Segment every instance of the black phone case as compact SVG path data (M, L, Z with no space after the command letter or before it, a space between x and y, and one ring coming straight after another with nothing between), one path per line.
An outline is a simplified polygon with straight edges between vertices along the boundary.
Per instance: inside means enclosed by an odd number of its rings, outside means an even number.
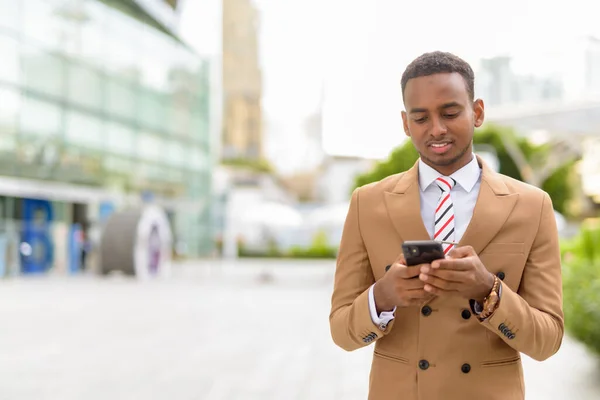
M445 258L443 248L441 243L434 241L407 241L402 244L402 249L406 262L406 266L411 266L429 263L437 259L441 259Z

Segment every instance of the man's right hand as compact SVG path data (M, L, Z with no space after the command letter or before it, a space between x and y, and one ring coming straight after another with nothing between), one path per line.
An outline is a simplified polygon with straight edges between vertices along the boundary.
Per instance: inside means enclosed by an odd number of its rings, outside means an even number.
M424 290L424 282L417 278L421 272L421 268L424 264L406 267L403 254L400 255L381 279L376 282L373 289L373 293L378 314L384 311L392 311L394 307L406 307L421 304L432 296L432 295Z

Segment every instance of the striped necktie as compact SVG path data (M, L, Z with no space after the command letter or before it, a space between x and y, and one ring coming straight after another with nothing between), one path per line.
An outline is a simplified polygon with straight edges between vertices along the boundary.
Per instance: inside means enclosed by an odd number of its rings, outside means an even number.
M455 224L453 203L450 194L451 189L455 186L456 182L453 178L447 177L439 177L435 181L441 191L441 193L435 213L434 240L441 241L447 241L454 242ZM444 254L447 254L453 246L452 244L443 244Z

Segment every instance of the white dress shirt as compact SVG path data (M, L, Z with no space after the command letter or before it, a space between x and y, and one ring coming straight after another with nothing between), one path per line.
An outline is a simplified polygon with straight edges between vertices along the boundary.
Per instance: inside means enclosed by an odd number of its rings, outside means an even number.
M474 155L472 161L454 173L449 176L455 180L456 184L450 193L455 215L455 241L459 242L469 225L478 196L481 182L481 170ZM418 169L420 193L421 215L424 225L431 238L434 236L435 212L440 195L440 189L434 182L442 175L419 159ZM391 311L384 311L377 316L372 284L369 291L369 303L371 319L383 331L394 317L395 308Z

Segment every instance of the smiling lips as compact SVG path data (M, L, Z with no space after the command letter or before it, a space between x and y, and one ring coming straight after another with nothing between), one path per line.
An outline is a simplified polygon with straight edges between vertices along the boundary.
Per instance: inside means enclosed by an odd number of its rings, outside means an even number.
M451 148L452 144L452 142L446 141L444 142L438 142L430 143L429 146L432 150L434 152L437 154L442 154L446 152Z

